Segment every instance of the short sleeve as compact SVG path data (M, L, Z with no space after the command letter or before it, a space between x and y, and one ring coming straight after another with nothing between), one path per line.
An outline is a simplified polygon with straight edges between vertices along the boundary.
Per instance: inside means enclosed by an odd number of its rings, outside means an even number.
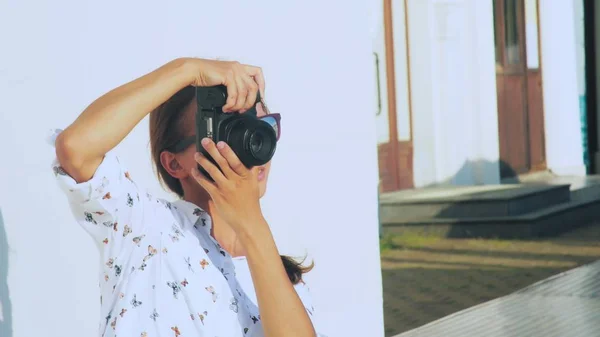
M52 164L52 170L59 186L66 196L75 219L93 238L98 246L109 246L113 250L122 250L125 245L144 231L143 224L145 208L149 196L141 197L139 189L129 172L114 153L107 153L91 179L85 182L78 183L62 169L56 156ZM50 137L49 141L53 145L60 130L56 130Z

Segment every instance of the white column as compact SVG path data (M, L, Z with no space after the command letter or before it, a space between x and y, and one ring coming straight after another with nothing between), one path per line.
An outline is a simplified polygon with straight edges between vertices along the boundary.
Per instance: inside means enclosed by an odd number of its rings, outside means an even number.
M414 187L420 187L436 183L436 165L437 159L435 155L435 134L433 126L434 122L432 95L433 76L432 71L432 39L430 35L431 23L429 7L430 7L430 0L406 0L408 5L407 26L409 38L408 43L410 62L410 79L412 107L412 121L414 156L413 163Z
M583 161L583 154L581 124L579 113L579 109L577 79L574 10L574 4L572 0L540 0L539 5L542 70L543 86L546 152L547 166L553 172L559 175L585 175L586 170Z
M470 24L471 40L470 48L471 56L470 61L473 65L470 75L473 104L474 108L475 130L475 139L473 152L474 184L498 184L500 180L499 159L499 141L498 116L495 59L493 1L471 0Z
M492 1L466 0L408 0L409 38L413 127L414 135L414 172L415 186L419 187L434 184L478 185L483 184L495 184L499 182L499 156L498 127Z

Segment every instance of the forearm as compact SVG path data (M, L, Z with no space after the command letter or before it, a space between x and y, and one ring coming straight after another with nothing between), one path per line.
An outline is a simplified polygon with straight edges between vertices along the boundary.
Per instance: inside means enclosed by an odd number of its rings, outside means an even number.
M291 336L313 337L316 335L310 319L303 305L286 273L271 233L265 220L260 220L258 224L246 227L252 228L252 232L241 235L240 239L245 248L249 266L255 289L264 330L267 337L280 336L284 337Z
M58 158L66 171L77 180L86 180L90 178L106 153L118 145L147 114L161 104L178 91L193 82L193 72L187 70L189 63L184 59L179 59L168 63L150 73L112 90L96 100L84 110L81 114L57 139L56 145Z

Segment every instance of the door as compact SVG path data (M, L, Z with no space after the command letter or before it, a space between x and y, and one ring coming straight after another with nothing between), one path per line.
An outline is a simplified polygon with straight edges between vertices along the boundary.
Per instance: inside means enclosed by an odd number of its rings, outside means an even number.
M538 0L494 0L494 17L498 111L498 121L500 148L500 172L502 178L510 177L529 172L546 169L545 156L543 107L541 66L539 56Z
M389 125L389 142L378 145L378 153L380 184L379 192L389 192L413 188L413 144L412 139L410 91L410 79L408 51L407 7L406 0L384 0L384 7L385 56L386 72L387 106ZM404 93L406 100L398 100L398 92L404 89L398 90L399 81L404 81L408 84ZM399 103L405 104L399 107ZM400 76L396 74L405 74ZM399 132L401 128L403 132Z

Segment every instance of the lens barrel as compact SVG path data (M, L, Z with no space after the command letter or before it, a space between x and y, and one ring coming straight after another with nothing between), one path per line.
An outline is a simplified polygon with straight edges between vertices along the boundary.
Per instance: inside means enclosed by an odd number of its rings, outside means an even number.
M275 152L277 143L276 138L276 134L272 127L268 123L258 119L242 118L238 118L228 121L226 128L227 132L224 141L229 145L240 160L246 167L258 166L263 165L270 161Z

